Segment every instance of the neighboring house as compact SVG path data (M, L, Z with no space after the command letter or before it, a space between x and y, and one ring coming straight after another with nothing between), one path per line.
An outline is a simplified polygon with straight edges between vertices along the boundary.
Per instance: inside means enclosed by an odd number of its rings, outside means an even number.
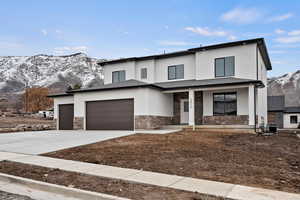
M283 128L284 124L283 123L283 119L285 107L285 97L283 96L268 96L268 123L271 124L277 124L275 125L279 128Z
M263 38L253 39L199 47L178 52L139 57L125 58L98 63L104 68L104 86L94 88L73 90L63 94L50 95L54 98L54 117L57 121L57 129L113 130L154 129L169 125L181 125L203 127L218 127L253 128L257 125L266 124L267 120L267 71L272 69L266 46Z
M300 124L300 107L286 107L285 104L285 96L268 96L268 123L271 124L276 124L278 128L298 128L299 122Z
M284 128L292 129L295 128L299 128L300 120L300 107L286 107L284 113Z
M42 110L38 112L39 115L44 118L51 118L55 115L54 114L53 110Z

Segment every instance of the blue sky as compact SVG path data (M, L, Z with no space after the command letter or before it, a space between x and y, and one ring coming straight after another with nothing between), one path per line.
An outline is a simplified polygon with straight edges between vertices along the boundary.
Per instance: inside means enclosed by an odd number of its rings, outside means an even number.
M24 1L10 0L1 2L0 13L0 56L15 55L31 55L40 54L63 55L81 51L86 53L90 56L98 58L115 58L146 55L181 50L202 45L261 37L265 38L273 66L273 71L269 72L269 76L275 76L299 70L300 44L300 1L294 0L277 1L247 0L240 1L232 0L221 0L215 1L193 0L111 0L107 1L95 0L78 1L72 0L48 1L28 0Z

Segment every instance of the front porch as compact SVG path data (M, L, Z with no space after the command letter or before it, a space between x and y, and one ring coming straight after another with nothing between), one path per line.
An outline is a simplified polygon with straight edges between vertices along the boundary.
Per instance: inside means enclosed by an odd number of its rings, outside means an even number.
M210 88L191 88L182 90L170 91L165 91L164 93L173 93L173 117L171 122L171 126L201 128L238 128L236 129L254 128L256 123L258 124L256 116L256 105L255 101L257 94L257 90L253 85L230 86L226 86ZM228 93L230 98L224 98ZM224 109L225 113L222 113L222 109Z

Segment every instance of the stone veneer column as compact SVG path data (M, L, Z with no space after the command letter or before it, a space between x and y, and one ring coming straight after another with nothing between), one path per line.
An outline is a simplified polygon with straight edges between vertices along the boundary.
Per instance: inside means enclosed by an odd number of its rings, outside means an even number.
M73 129L76 130L83 130L84 128L84 118L82 117L74 117L73 122Z
M53 121L53 128L54 130L58 130L59 129L58 126L58 120L54 118Z

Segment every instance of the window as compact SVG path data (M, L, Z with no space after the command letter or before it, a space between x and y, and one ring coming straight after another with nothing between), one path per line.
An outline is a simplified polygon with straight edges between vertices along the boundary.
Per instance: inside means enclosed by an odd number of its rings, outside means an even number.
M215 93L217 94L213 94L213 114L216 115L237 115L237 100L236 93Z
M125 72L125 70L121 70L123 71L116 71L112 72L112 81L113 83L118 82L125 81L125 75L126 77Z
M147 79L147 68L142 68L141 71L141 79Z
M184 77L184 66L183 64L181 65L168 66L168 80L181 79L185 78Z
M215 61L215 77L221 77L234 76L235 66L235 60L234 56L229 56L231 57L216 58Z
M297 115L294 115L290 116L290 123L293 124L297 124L298 122L298 116Z

